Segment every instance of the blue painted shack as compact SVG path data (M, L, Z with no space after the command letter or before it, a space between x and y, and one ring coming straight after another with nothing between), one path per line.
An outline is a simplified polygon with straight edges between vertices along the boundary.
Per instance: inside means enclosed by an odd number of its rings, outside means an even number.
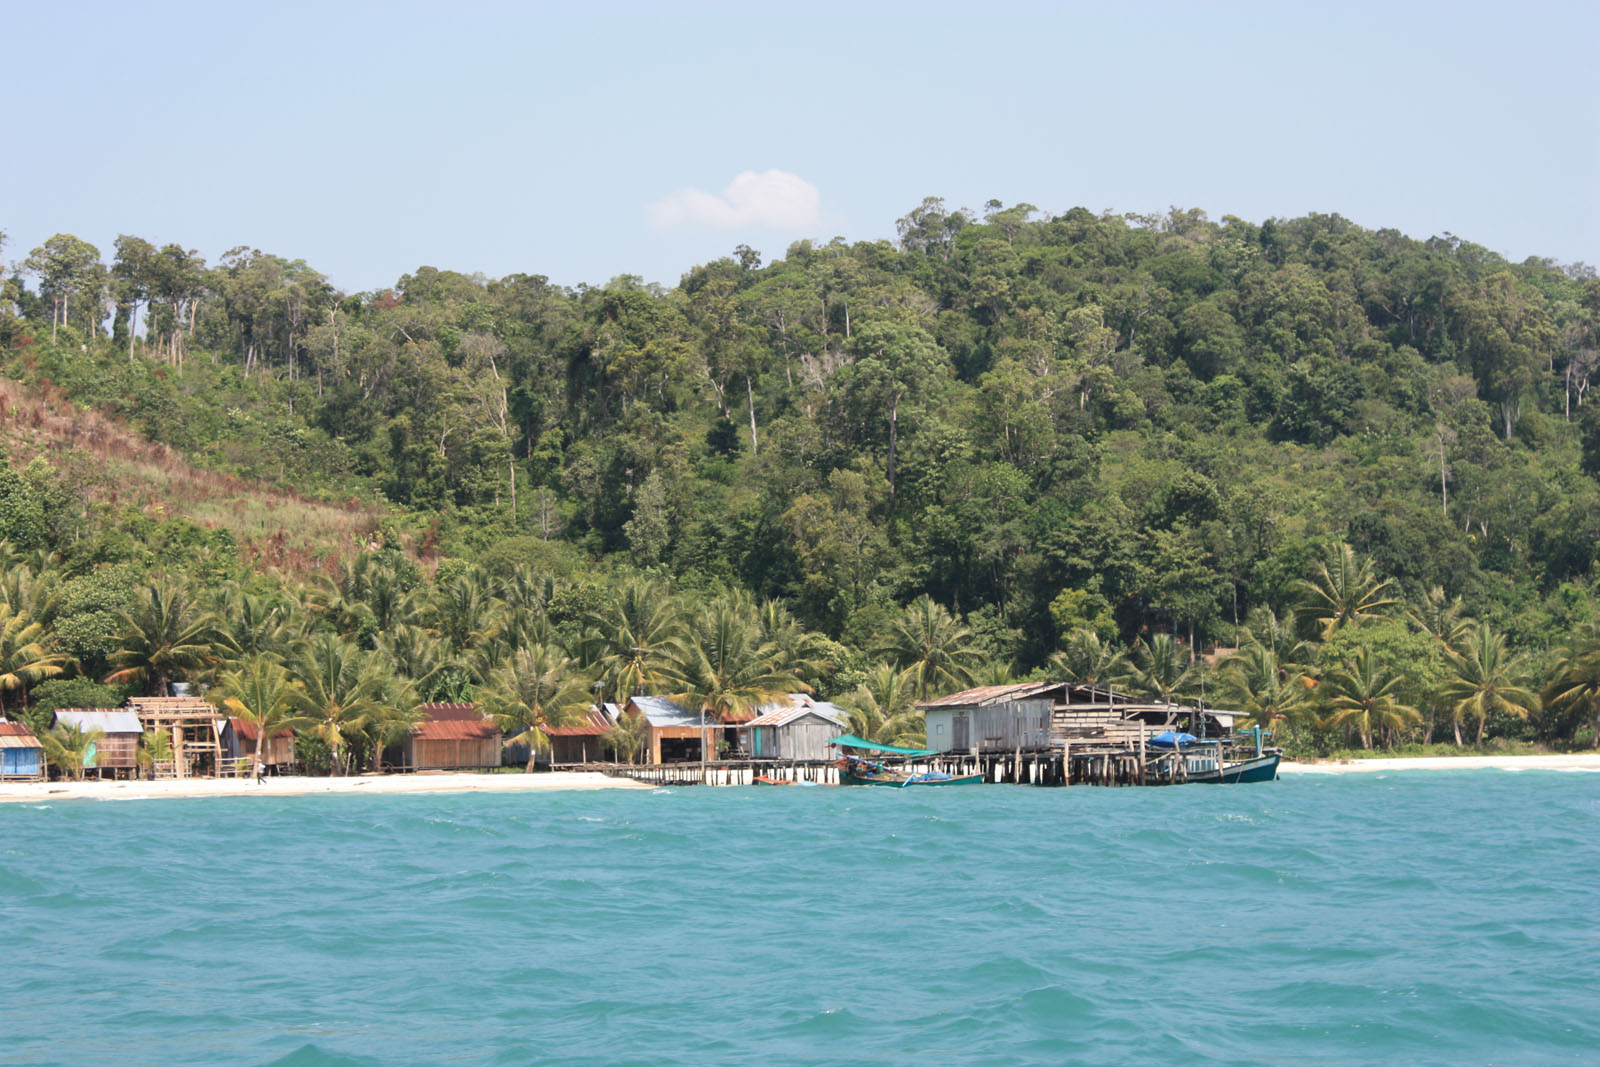
M24 723L11 721L0 721L0 780L44 780L46 764L41 744Z

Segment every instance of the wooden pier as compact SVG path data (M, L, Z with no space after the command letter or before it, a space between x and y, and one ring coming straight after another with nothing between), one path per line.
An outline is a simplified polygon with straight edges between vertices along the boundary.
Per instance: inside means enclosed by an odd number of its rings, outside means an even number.
M943 772L956 776L981 774L988 783L1045 786L1148 786L1180 784L1188 780L1187 762L1173 751L1145 752L1122 746L1055 746L1041 749L1019 750L1006 754L944 755L906 761L897 765L914 772ZM834 761L724 760L707 763L703 770L698 762L647 764L557 764L551 769L594 771L660 786L749 786L759 777L786 782L809 782L828 785L839 785L839 771Z

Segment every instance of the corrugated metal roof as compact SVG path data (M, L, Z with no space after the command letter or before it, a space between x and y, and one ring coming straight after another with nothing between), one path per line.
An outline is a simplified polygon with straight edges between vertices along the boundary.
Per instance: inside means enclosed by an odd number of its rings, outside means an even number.
M108 734L141 734L143 729L138 717L133 711L126 709L64 709L55 711L56 721L77 726L84 731L99 729Z
M491 721L479 718L474 720L453 719L425 721L412 728L416 738L426 740L467 740L500 739L501 733L497 726Z
M257 738L259 732L256 725L245 720L232 716L229 721L235 732L242 741L254 742ZM284 727L274 734L272 738L285 737L296 737L294 730Z
M789 704L778 702L763 706L760 716L748 723L748 727L774 727L783 726L809 715L817 715L842 729L848 724L844 712L832 703L816 701L806 694L789 694Z
M473 721L483 719L473 703L428 703L421 705L420 709L430 721Z
M664 697L646 696L635 696L629 700L654 728L692 726L698 727L701 723L700 714L691 712Z
M0 721L0 748L13 749L41 749L42 745L23 722Z
M545 726L542 731L548 736L597 736L611 729L614 723L601 708L590 707L581 721L559 726Z
M1065 685L1059 682L1045 683L1038 682L979 687L918 704L920 708L972 706L984 706L1039 695Z

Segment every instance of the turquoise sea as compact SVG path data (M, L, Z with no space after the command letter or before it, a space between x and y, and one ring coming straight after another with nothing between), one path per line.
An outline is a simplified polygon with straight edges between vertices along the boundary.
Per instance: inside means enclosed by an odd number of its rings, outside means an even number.
M1600 1051L1600 773L1462 771L1294 777L1263 785L1153 789L693 789L525 794L73 802L0 806L0 1061L12 1063L589 1064L904 1063L927 1056L948 1064L1173 1063L1595 1063Z

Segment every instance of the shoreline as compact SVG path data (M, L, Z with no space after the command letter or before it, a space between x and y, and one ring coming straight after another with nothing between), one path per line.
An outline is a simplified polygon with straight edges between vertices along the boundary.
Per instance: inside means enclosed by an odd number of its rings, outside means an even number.
M652 785L630 779L609 777L599 772L562 772L526 774L477 774L463 773L333 777L273 776L262 778L259 784L248 778L202 778L116 781L69 781L0 783L0 804L74 800L129 800L216 797L273 797L328 794L427 794L474 792L503 793L607 789L654 789Z
M1600 752L1572 754L1406 757L1335 760L1312 762L1283 761L1278 768L1280 774L1332 774L1371 773L1395 771L1470 770L1489 769L1507 771L1538 770L1579 771L1600 771Z

